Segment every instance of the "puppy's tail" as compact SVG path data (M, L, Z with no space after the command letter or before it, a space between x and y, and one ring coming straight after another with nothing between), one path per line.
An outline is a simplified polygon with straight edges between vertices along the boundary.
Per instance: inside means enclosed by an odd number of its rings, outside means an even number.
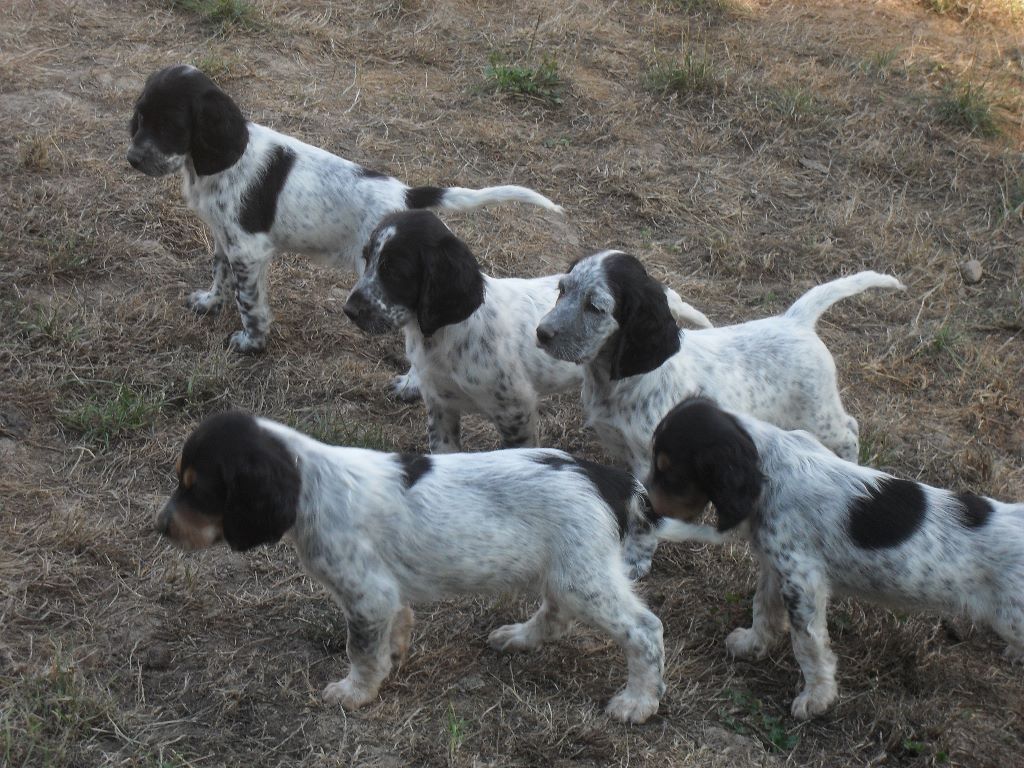
M715 544L722 544L728 539L729 534L720 532L711 526L698 523L690 523L670 518L661 518L655 527L654 532L660 540L676 542L693 542Z
M538 206L560 214L564 214L563 208L534 190L525 187L513 185L506 185L483 188L474 190L460 187L447 187L423 186L406 189L406 203L409 208L438 208L454 210L466 210L478 207L508 202L518 202Z
M871 271L865 271L814 287L802 296L785 312L784 316L812 329L819 318L827 309L840 300L860 293L870 288L884 288L905 290L905 286L895 277Z
M677 325L688 324L701 328L712 328L713 324L704 314L685 301L670 287L664 286L665 291L670 311Z

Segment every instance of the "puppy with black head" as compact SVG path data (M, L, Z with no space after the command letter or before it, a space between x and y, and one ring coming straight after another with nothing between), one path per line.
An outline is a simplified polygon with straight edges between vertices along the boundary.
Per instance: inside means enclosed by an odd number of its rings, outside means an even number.
M782 315L717 328L677 329L661 286L634 256L610 250L577 261L560 282L561 297L537 328L537 344L555 358L584 365L582 404L587 424L595 430L605 450L642 478L649 468L651 435L660 420L680 400L703 393L726 407L751 414L788 429L806 428L840 456L855 461L858 455L858 422L843 409L833 357L814 330L819 316L835 302L871 288L902 289L897 278L866 271L815 287L802 296ZM633 560L636 576L648 572L656 540L627 542L627 556Z
M1024 504L1010 504L968 493L958 493L903 479L838 458L806 431L785 431L752 417L722 409L708 399L696 398L679 403L659 425L654 435L652 468L646 483L655 512L663 517L656 533L665 540L723 541L732 534L748 538L760 566L751 627L735 629L725 641L731 657L761 660L787 627L805 685L792 704L792 715L802 720L824 713L837 698L836 658L830 648L826 614L830 595L854 596L905 609L964 615L992 627L1008 644L1007 657L1024 661ZM694 522L709 500L714 504L717 528Z
M215 313L233 295L244 327L230 336L227 346L239 352L256 352L264 350L271 321L266 285L268 265L275 254L284 251L307 254L335 266L361 272L360 250L378 221L391 211L432 207L461 210L514 200L561 212L561 208L539 193L520 186L503 186L474 190L456 187L409 187L398 180L247 120L233 100L208 77L194 67L178 65L152 73L136 103L130 123L131 145L126 159L135 168L152 177L181 172L185 201L211 229L214 243L213 282L209 290L193 292L186 305L199 314ZM415 387L415 380L401 383Z
M608 715L627 722L642 722L657 712L664 690L662 625L633 592L621 561L620 538L625 532L653 526L644 487L629 475L554 450L524 449L431 457L325 445L282 424L238 411L210 416L186 439L177 468L178 486L157 519L157 529L184 549L201 549L223 542L238 551L286 539L293 545L306 571L326 587L346 615L350 674L324 688L324 700L352 709L372 701L392 668L407 652L413 620L411 605L466 594L526 590L542 592L542 606L528 622L500 627L489 635L489 645L500 651L533 649L564 634L577 619L607 633L624 649L629 667L626 685L607 705Z

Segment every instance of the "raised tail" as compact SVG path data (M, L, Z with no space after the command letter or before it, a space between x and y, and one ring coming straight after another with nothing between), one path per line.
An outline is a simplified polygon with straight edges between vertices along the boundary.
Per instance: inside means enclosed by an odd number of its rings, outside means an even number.
M729 534L720 532L711 526L699 523L690 523L670 518L661 518L655 527L654 532L660 540L675 542L691 542L715 544L722 544L729 538Z
M664 286L665 291L670 311L677 325L690 324L698 328L712 328L713 324L704 314L685 301L670 287Z
M457 187L445 187L425 186L406 189L406 203L409 208L438 208L456 210L466 210L478 207L508 202L518 202L538 206L560 214L564 213L563 208L539 193L526 187L514 185L506 185L475 189Z
M860 293L870 288L884 288L905 290L905 286L895 277L871 271L863 271L850 276L838 279L812 288L802 296L785 312L784 316L801 324L813 328L819 318L827 309L840 300Z

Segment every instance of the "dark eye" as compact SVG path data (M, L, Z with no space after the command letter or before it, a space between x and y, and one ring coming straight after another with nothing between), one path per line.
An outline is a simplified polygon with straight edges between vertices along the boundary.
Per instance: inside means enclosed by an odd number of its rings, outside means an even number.
M592 302L588 301L585 306L585 310L591 313L598 314L603 314L605 311L598 307Z

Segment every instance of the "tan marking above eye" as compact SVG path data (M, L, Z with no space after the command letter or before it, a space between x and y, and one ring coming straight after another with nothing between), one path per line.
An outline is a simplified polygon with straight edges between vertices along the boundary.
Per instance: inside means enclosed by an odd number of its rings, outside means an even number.
M180 455L177 458L175 468L176 475L180 478L181 475L182 459Z
M181 477L181 485L188 491L194 483L196 475L194 468L190 466L184 472Z
M671 463L667 454L661 451L656 458L656 465L658 470L665 473L671 469Z

